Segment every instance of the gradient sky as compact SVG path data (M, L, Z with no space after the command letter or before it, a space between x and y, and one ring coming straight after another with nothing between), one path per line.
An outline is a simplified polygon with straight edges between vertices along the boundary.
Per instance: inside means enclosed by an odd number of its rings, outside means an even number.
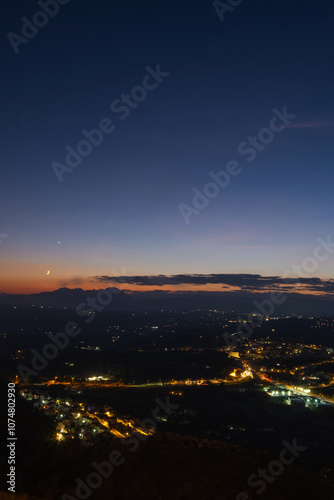
M40 8L37 2L14 1L3 4L0 22L2 44L1 99L1 205L0 226L1 292L32 292L55 289L61 286L89 288L99 287L101 282L93 277L107 275L145 276L202 273L256 273L266 276L278 276L313 253L317 238L333 234L334 70L334 4L326 0L272 0L268 3L245 0L221 21L211 2L202 0L92 1L71 0L15 54L7 36L10 31L21 35L23 15L30 20ZM179 203L192 204L193 188L201 190L210 179L209 172L222 170L233 159L239 161L244 170L187 225L179 212ZM101 118L113 119L116 128L60 183L51 166L53 161L64 163L67 144L74 148L83 137L81 130L96 128ZM250 163L236 151L240 143L269 125L273 107L282 110L284 106L297 117ZM142 82L148 65L155 69L157 63L169 75L123 121L110 108L111 103ZM333 277L333 257L319 264L316 275L325 279Z

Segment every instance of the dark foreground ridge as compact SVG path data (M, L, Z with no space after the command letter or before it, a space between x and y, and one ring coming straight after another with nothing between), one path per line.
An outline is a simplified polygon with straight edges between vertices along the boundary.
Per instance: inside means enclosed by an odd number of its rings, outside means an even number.
M154 500L233 500L242 500L258 498L259 481L256 488L247 486L247 480L251 474L256 474L259 468L267 470L271 461L279 458L266 452L245 450L241 447L216 441L172 434L157 434L145 442L133 453L124 453L124 449L116 440L112 449L121 449L125 458L123 465L116 467L110 477L103 480L101 485L91 494L90 498L100 500ZM27 490L34 489L38 499L58 500L64 492L75 497L75 478L79 477L85 482L88 475L95 470L90 466L93 461L99 463L107 459L110 449L86 450L79 454L77 449L69 447L61 456L50 451L42 453L34 463L27 459L23 469ZM285 466L283 471L271 484L267 484L261 496L262 500L294 500L299 497L308 500L333 500L334 485L316 473L303 471L299 468L297 462ZM18 500L28 500L37 498L26 494L14 496ZM0 492L0 500L8 500L14 497ZM41 467L38 484L31 484ZM237 497L244 491L244 496Z

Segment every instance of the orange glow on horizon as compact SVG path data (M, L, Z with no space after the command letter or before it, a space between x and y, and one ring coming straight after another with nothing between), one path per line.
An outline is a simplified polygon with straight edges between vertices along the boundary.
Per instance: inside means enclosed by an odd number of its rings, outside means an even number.
M53 278L44 278L37 281L17 279L3 280L0 293L19 294L31 294L45 292L50 292L58 289L64 287L71 289L80 288L84 290L103 289L110 287L114 287L123 290L127 293L136 292L162 291L166 292L185 292L189 291L196 292L200 291L213 292L219 292L226 291L231 292L240 290L240 287L224 286L217 284L198 285L188 284L155 286L143 286L124 283L105 283L88 279L79 284L65 284L66 280L61 280Z
M111 282L103 282L89 277L100 274L97 270L87 269L79 264L74 264L69 262L65 265L58 265L47 262L43 262L38 264L24 263L8 260L3 263L1 271L2 275L0 293L15 294L31 294L45 292L51 292L63 287L71 289L80 288L84 290L95 290L104 289L110 287L115 287L127 293L142 292L198 292L247 292L260 293L269 295L273 291L280 292L283 294L295 293L303 295L323 296L330 295L319 290L313 290L304 283L297 283L294 285L289 285L283 284L276 287L270 287L255 289L243 289L238 286L219 284L208 284L198 285L184 283L172 285L145 285ZM50 274L46 273L50 270ZM325 276L322 279L326 280Z
M38 280L29 279L9 278L2 280L0 293L15 294L35 294L43 292L51 292L63 287L71 289L80 288L84 290L96 290L114 287L124 291L125 293L162 291L171 293L176 292L237 292L243 290L239 287L226 285L216 284L197 285L191 284L152 286L145 285L145 286L122 283L105 283L98 281L93 281L90 279L82 280L78 283L72 284L71 280L51 278L48 275ZM320 291L316 291L308 289L307 285L298 285L286 287L281 291L282 294L295 293L303 295L326 296L327 294ZM270 294L273 290L279 292L279 287L274 289L255 289L251 291L254 293Z

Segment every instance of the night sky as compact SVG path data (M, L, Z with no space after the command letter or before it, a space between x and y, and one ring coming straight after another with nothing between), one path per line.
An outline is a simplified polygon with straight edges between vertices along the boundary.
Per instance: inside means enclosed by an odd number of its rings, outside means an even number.
M2 282L0 292L36 292L64 287L99 288L104 276L138 276L246 273L278 277L313 254L319 237L325 239L333 233L334 73L334 2L298 0L243 1L220 16L210 0L64 1L55 15L32 36L22 39L23 16L30 21L41 8L37 1L14 1L4 3L0 19L2 44L1 99L1 183L0 250ZM201 191L213 180L209 173L224 171L233 159L242 170L199 209L193 206L194 189ZM195 289L219 290L223 285L215 279L200 285L186 279L156 284L142 278L139 284L133 279L128 289ZM75 151L79 142L87 139L81 130L91 131L101 126L109 131L93 136L97 145L81 145L84 153L75 168L66 164L67 145ZM333 256L321 262L310 275L328 280L333 277ZM285 110L291 117L288 123L274 121L281 131L268 132L273 117ZM244 153L250 136L256 138L264 127L261 137L268 143L257 142L256 154ZM65 165L68 171L56 174L54 162ZM179 206L194 210L185 218ZM42 25L45 16L37 16Z

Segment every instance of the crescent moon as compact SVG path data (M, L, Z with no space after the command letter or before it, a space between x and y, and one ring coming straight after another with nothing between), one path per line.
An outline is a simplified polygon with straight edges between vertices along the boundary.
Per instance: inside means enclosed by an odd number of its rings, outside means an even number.
M48 270L46 274L46 275L50 275L50 270Z

